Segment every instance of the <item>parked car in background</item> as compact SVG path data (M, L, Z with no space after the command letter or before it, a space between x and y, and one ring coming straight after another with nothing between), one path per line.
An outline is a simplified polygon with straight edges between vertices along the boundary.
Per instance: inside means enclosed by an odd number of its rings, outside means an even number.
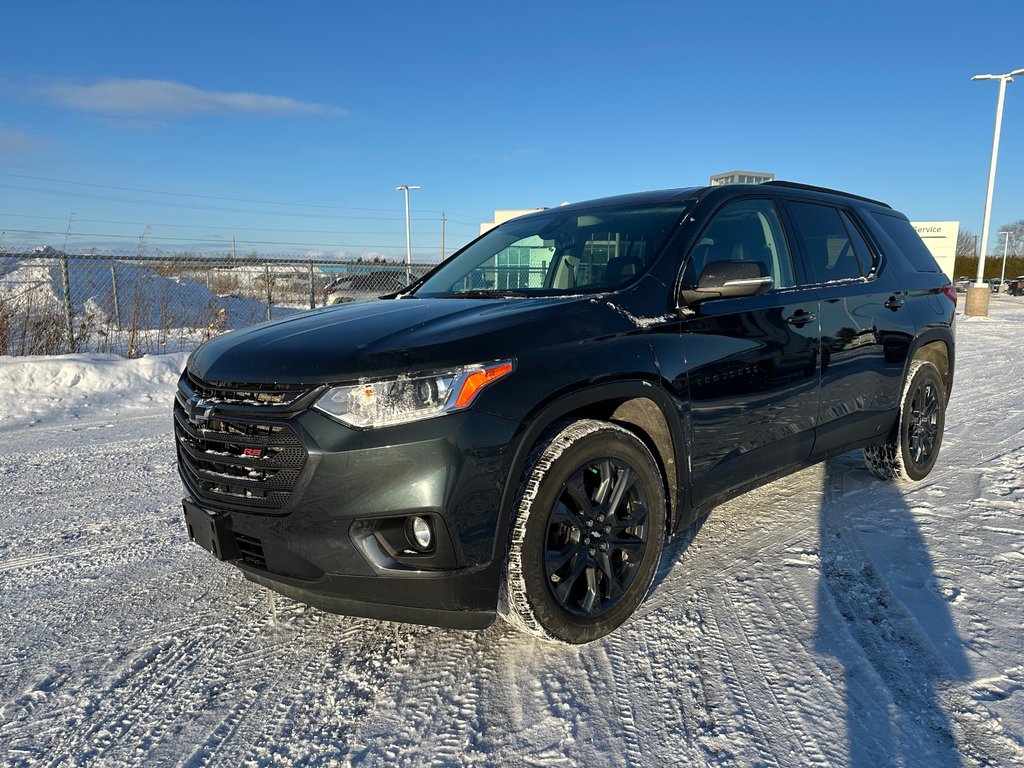
M957 292L966 292L971 282L971 278L967 276L961 276L956 279L955 284Z
M369 270L348 272L338 276L323 288L324 306L354 301L358 299L373 298L394 293L403 289L406 285L405 272L400 270L376 270Z
M1024 275L1009 279L1007 282L1007 287L1006 291L1009 295L1020 296L1024 296Z
M189 538L261 585L332 612L479 630L501 616L523 632L576 645L600 638L626 621L649 593L666 541L725 500L837 454L862 448L868 469L884 479L922 480L937 462L954 370L955 291L906 217L883 202L806 185L774 182L654 191L570 204L512 219L474 240L411 286L389 298L327 307L213 338L194 350L179 381L173 417ZM398 284L396 273L339 276L334 294L361 284L381 293Z

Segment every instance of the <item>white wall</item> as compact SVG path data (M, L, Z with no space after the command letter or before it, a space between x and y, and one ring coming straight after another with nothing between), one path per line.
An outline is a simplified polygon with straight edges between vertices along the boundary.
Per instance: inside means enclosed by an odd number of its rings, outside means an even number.
M496 210L494 220L489 222L482 222L480 225L480 234L483 234L496 226L519 216L539 211L546 210L545 208L536 208L532 209L516 209Z

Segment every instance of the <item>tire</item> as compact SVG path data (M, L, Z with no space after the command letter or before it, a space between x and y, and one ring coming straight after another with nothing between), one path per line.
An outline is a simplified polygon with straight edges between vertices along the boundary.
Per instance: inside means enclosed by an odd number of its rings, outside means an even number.
M946 399L945 387L941 374L933 363L923 360L915 360L911 364L902 396L897 422L890 437L884 444L863 449L865 462L869 470L879 477L888 480L919 481L927 476L937 460L943 434Z
M502 614L518 630L540 637L572 644L588 643L610 633L632 615L648 592L658 565L666 533L665 495L662 474L648 447L633 433L613 423L583 419L563 426L531 452L520 487L510 539Z

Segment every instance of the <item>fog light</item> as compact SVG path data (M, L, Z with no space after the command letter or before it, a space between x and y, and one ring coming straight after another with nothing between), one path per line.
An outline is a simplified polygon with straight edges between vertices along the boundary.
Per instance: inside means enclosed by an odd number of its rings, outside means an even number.
M420 516L412 517L411 526L411 530L414 543L420 550L426 550L430 548L432 544L432 530L428 520Z

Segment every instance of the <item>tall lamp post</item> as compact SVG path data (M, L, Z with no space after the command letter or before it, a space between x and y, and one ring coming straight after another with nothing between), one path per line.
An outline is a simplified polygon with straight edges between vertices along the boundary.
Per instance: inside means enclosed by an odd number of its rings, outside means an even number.
M411 234L410 223L409 200L409 191L413 189L420 189L421 187L417 185L401 185L395 188L399 191L404 191L405 203L406 244L406 270L407 286L411 281Z
M1010 231L1005 230L998 233L1004 235L1004 254L1002 264L1000 283L1000 291L1002 291L1005 283L1005 271L1008 247L1008 242L1011 235Z
M992 150L981 239L981 247L978 262L978 269L975 284L968 288L964 314L986 316L988 312L989 290L983 283L985 252L988 242L991 208L1000 136L1005 90L1007 83L1012 82L1013 77L1024 74L1024 67L1005 74L998 75L986 74L973 76L970 80L999 80L999 89Z

